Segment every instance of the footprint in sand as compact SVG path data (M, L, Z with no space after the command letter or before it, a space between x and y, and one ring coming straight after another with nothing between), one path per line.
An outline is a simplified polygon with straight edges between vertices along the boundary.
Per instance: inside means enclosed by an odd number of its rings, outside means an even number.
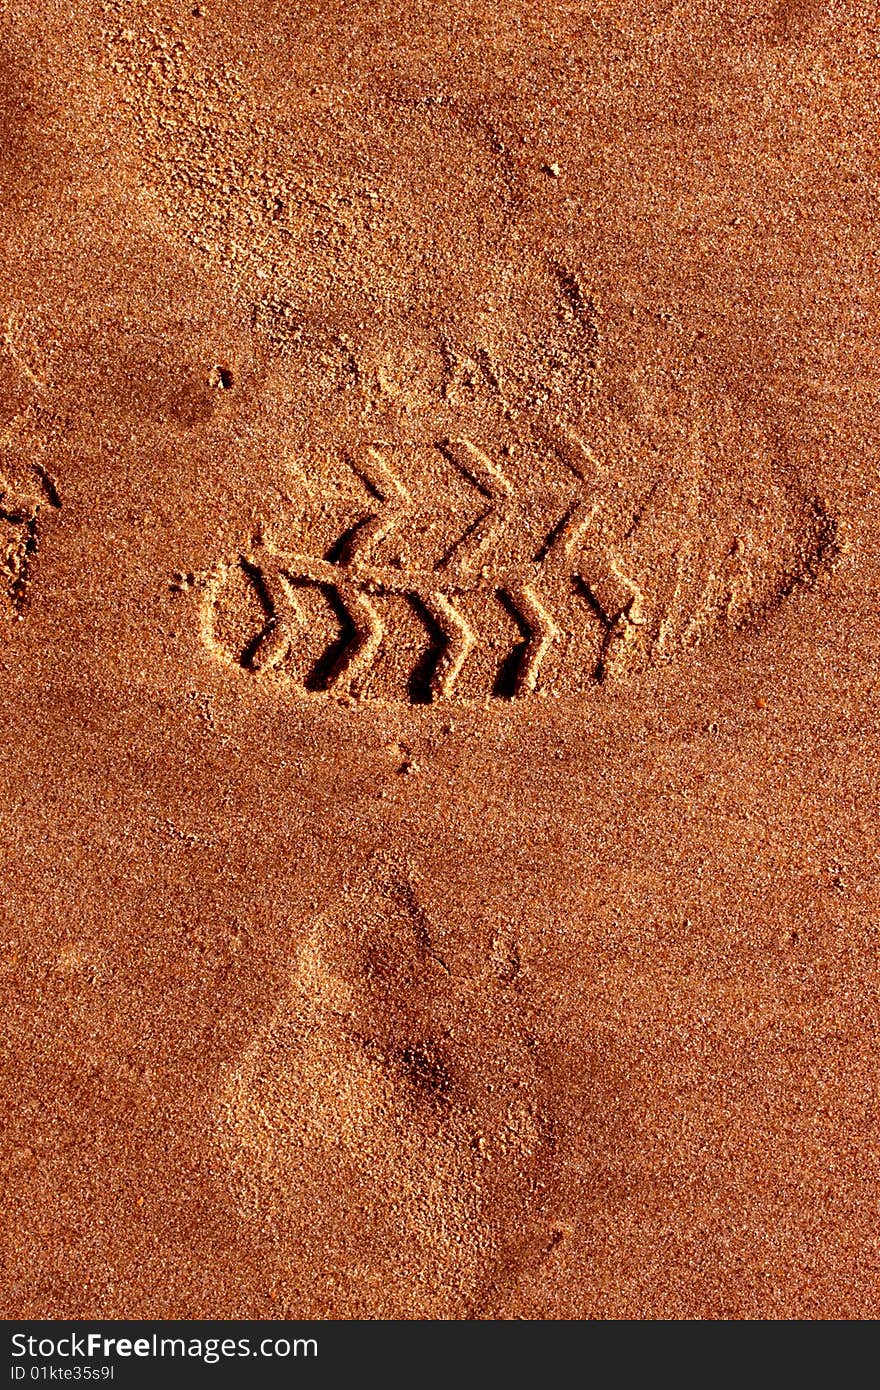
M555 1150L563 1120L555 1112L544 1064L541 1032L518 987L519 961L516 946L493 937L480 964L464 977L446 961L408 881L385 887L355 927L320 921L297 952L288 987L271 1018L227 1080L220 1099L221 1132L240 1212L274 1233L280 1255L272 1274L280 1300L303 1314L332 1300L341 1317L471 1317L554 1237L555 1203L562 1199ZM319 1199L311 1197L308 1174L323 1173ZM320 1249L323 1286L316 1285L314 1250Z

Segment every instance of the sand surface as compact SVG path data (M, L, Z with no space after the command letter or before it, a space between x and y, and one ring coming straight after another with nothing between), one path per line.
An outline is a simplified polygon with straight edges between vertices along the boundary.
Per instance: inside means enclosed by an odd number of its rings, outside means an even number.
M0 691L0 977L3 989L0 1315L433 1319L876 1318L880 1312L878 1165L878 308L877 23L857 0L536 3L475 0L42 4L0 3Z

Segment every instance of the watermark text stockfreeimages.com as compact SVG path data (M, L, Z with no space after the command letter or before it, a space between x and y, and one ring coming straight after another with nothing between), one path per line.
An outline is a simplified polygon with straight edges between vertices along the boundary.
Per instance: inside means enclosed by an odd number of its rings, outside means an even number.
M224 1359L314 1357L319 1354L316 1338L263 1337L257 1341L248 1337L230 1338L165 1337L155 1333L139 1337L109 1337L97 1332L68 1333L56 1338L14 1334L11 1339L11 1356L21 1362L61 1358L81 1361L136 1357L146 1359L166 1358L199 1360L206 1364L214 1364ZM16 1375L14 1366L12 1379L24 1379L27 1373L24 1363L17 1367L24 1375Z

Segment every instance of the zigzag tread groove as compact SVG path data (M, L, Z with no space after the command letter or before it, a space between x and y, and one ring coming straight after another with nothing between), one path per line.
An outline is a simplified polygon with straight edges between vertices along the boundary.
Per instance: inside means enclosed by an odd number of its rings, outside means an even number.
M580 662L575 689L618 678L652 658L665 663L719 626L739 626L773 603L774 584L781 599L799 583L813 583L839 553L834 520L816 503L807 501L792 521L783 509L779 518L795 535L795 546L776 545L768 528L715 554L700 539L697 497L686 486L678 513L675 492L658 494L659 478L635 492L630 517L601 481L604 466L589 445L570 433L555 446L576 486L533 558L516 558L507 537L527 524L515 487L503 469L468 439L445 440L435 446L488 505L476 519L464 524L437 561L415 565L386 549L408 527L414 497L392 466L389 447L373 443L349 460L374 505L327 557L260 543L239 559L260 585L268 618L245 663L257 673L292 679L292 655L310 635L305 593L323 594L348 625L334 642L340 648L317 688L330 695L382 698L390 670L423 666L432 643L395 617L401 603L430 620L441 641L425 686L433 701L480 698L479 691L520 699L541 692L544 669L554 648L553 680L571 681L572 660ZM659 514L663 526L675 525L668 587L653 590L649 544ZM500 664L515 667L504 683L491 677ZM214 580L210 602L218 603L220 580Z

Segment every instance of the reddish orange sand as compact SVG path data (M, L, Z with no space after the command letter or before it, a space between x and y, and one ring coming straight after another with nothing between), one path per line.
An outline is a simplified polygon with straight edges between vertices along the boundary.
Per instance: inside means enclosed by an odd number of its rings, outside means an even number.
M0 4L0 181L4 267L0 337L0 675L2 683L3 1317L868 1318L878 1317L878 450L877 25L857 0L481 3L477 0L41 4Z

